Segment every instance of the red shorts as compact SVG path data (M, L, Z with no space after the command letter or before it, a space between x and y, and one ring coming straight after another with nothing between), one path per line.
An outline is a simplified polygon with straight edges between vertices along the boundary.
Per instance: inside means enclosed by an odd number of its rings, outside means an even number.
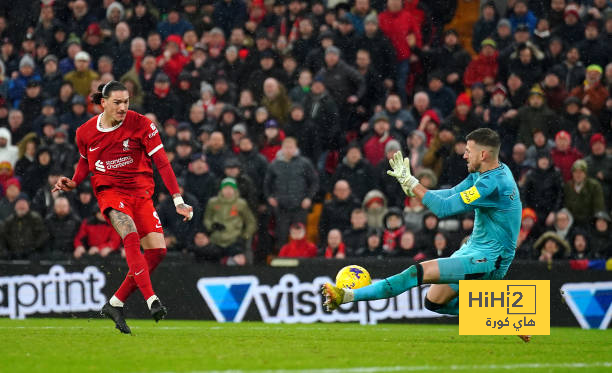
M111 223L107 214L110 208L124 213L130 216L134 222L138 233L140 237L144 237L149 233L154 232L163 233L162 225L158 214L154 207L152 200L147 197L142 197L130 195L113 189L106 189L97 193L96 195L100 209L108 222Z

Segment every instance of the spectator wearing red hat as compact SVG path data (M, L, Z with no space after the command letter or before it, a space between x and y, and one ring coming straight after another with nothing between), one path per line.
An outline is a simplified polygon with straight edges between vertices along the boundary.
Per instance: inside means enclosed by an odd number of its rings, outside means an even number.
M443 121L449 125L457 136L464 137L472 131L482 127L482 122L475 113L471 110L472 104L470 97L466 93L462 93L457 98L455 104L455 109L453 113Z
M570 45L573 45L583 40L584 38L584 25L580 22L579 9L576 4L571 4L566 6L564 13L564 23L559 27L557 29L555 34L561 37L564 41Z
M429 109L424 112L419 124L418 130L424 133L426 137L426 147L430 146L431 142L436 136L438 132L438 128L441 122L440 118L437 112L433 109Z
M481 42L481 49L479 55L469 63L464 73L463 82L465 86L470 87L475 83L480 82L486 85L490 85L495 82L499 71L498 58L498 52L496 48L496 43L493 39L487 38Z
M588 176L597 180L602 186L605 200L609 207L612 203L611 197L612 173L612 155L606 153L606 140L601 133L594 133L590 139L590 144L591 154L585 158L588 168Z
M21 191L21 184L18 178L14 177L8 179L5 185L4 193L4 197L0 201L0 222L2 222L9 216L14 212L14 206L17 199Z
M177 35L170 35L166 38L165 43L164 51L157 59L157 66L163 70L168 76L172 84L176 82L180 73L185 65L187 65L190 61L188 56L183 53L183 45L182 38Z
M293 223L290 227L289 234L289 242L282 247L278 255L280 257L307 258L317 256L317 247L306 239L306 230L304 224L300 222L297 223Z
M91 56L93 61L97 61L101 56L110 54L108 50L106 45L103 40L102 31L98 23L91 23L87 28L82 40L82 48Z
M572 176L571 170L573 163L577 160L582 158L583 156L576 148L571 146L571 137L569 133L565 131L559 131L555 137L555 147L551 150L551 155L554 165L561 171L564 182L570 180Z
M537 238L540 236L541 232L537 225L538 219L535 211L531 208L527 207L528 208L523 208L522 213L521 226L516 246L516 257L520 259L534 259L538 257L534 250L533 246Z

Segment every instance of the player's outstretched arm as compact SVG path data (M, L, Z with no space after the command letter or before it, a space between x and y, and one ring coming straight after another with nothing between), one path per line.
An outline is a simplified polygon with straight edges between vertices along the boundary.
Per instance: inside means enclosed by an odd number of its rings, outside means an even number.
M59 190L67 192L72 190L76 188L87 176L89 172L87 159L80 157L78 164L72 179L67 178L69 177L61 176L52 190L52 192L59 191Z
M152 158L157 167L158 170L166 187L171 194L175 205L177 214L184 216L183 221L188 221L192 219L193 215L193 207L187 204L185 204L180 192L176 177L169 162L166 154L164 150L160 149L153 154Z

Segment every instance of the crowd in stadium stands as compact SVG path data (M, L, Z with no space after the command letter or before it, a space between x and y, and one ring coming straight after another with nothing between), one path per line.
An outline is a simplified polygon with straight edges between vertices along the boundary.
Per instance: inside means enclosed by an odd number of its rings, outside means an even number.
M196 208L193 221L183 223L157 174L155 202L170 251L225 265L242 265L280 257L407 257L418 261L448 256L469 236L475 220L472 213L440 220L417 199L406 197L398 183L386 173L388 161L398 149L410 157L413 172L427 188L449 188L466 177L465 136L474 129L488 127L498 131L502 138L501 159L510 167L519 185L524 208L516 258L549 262L561 259L606 259L612 257L612 121L612 9L610 0L431 0L121 0L20 0L0 3L0 259L74 259L121 254L120 240L99 210L88 180L73 193L50 192L60 174L71 177L79 155L74 144L76 128L102 109L89 98L101 83L117 79L129 89L131 109L146 115L157 125L186 202Z

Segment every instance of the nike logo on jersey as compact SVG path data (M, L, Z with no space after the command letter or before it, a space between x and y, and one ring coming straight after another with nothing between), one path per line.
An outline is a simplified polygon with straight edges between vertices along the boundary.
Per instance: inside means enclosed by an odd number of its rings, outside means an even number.
M140 270L140 271L135 273L135 276L139 275L144 272L144 269Z
M155 228L162 228L162 226L160 225L156 224Z
M95 148L91 148L90 146L89 151L92 152L98 149L99 147L99 146Z
M122 202L119 203L119 208L124 208L124 203Z

